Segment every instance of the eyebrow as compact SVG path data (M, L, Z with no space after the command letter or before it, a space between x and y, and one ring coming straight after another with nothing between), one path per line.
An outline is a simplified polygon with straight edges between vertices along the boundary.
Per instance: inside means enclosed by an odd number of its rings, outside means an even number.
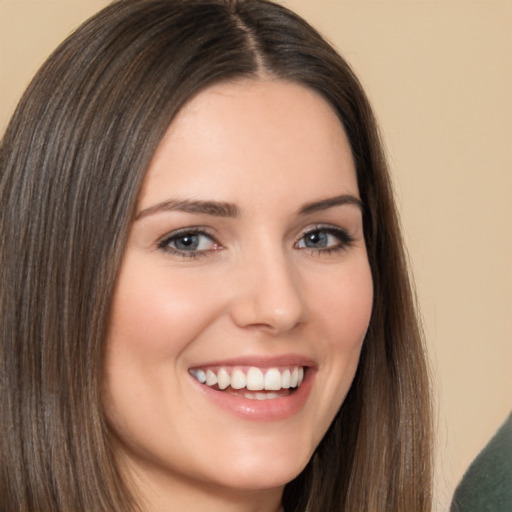
M239 210L237 206L232 203L212 201L170 199L147 208L141 211L136 215L135 220L151 215L168 211L180 211L188 213L193 213L204 214L219 217L235 217L239 215Z
M141 211L136 215L135 221L154 214L170 211L179 211L189 213L205 214L217 217L236 217L240 214L240 210L235 204L227 202L210 201L179 199L170 199L147 208ZM307 215L316 212L339 206L348 205L353 205L362 210L363 206L361 200L355 196L350 194L341 195L312 202L306 204L299 209L299 215Z
M332 197L309 203L308 203L300 208L299 213L301 215L305 215L335 207L339 206L348 205L352 205L358 207L362 212L363 208L363 204L361 200L354 195L350 194L344 194L338 196Z

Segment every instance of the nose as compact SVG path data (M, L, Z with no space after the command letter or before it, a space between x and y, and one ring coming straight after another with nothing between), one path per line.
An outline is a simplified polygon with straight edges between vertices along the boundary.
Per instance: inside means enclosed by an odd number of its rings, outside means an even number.
M234 285L234 292L230 310L233 321L238 327L245 328L250 327L263 329L275 335L289 331L306 321L307 308L298 272L291 261L285 254L276 251L271 254L253 258L249 261L245 261L240 267L240 271Z

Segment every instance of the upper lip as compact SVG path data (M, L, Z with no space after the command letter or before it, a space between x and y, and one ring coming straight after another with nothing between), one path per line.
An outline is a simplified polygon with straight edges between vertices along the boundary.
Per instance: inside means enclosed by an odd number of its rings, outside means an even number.
M265 356L261 355L245 356L207 361L193 365L189 368L198 368L224 366L228 367L241 366L249 366L263 368L269 368L281 366L290 366L313 367L317 366L311 358L302 355L294 354L284 354L277 356Z

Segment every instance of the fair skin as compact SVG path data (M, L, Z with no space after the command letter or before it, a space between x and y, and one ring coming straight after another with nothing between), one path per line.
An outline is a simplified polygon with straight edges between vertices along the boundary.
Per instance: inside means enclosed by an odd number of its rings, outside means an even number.
M202 511L266 512L279 510L283 487L305 467L341 405L353 379L371 312L373 288L364 239L357 181L349 144L340 122L328 104L314 92L283 80L257 79L213 85L193 98L172 122L147 171L117 284L105 359L105 411L114 434L117 458L147 512ZM268 389L261 389L261 375Z

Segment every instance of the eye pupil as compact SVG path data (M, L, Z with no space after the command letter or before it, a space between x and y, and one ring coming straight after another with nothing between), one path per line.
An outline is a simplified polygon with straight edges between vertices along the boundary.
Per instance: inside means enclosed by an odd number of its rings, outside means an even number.
M199 239L197 235L191 234L187 234L189 235L184 235L180 237L175 240L175 247L180 250L196 250L199 244Z
M322 247L326 246L327 242L327 234L319 231L309 233L306 237L305 244L308 247L317 247L322 246Z

